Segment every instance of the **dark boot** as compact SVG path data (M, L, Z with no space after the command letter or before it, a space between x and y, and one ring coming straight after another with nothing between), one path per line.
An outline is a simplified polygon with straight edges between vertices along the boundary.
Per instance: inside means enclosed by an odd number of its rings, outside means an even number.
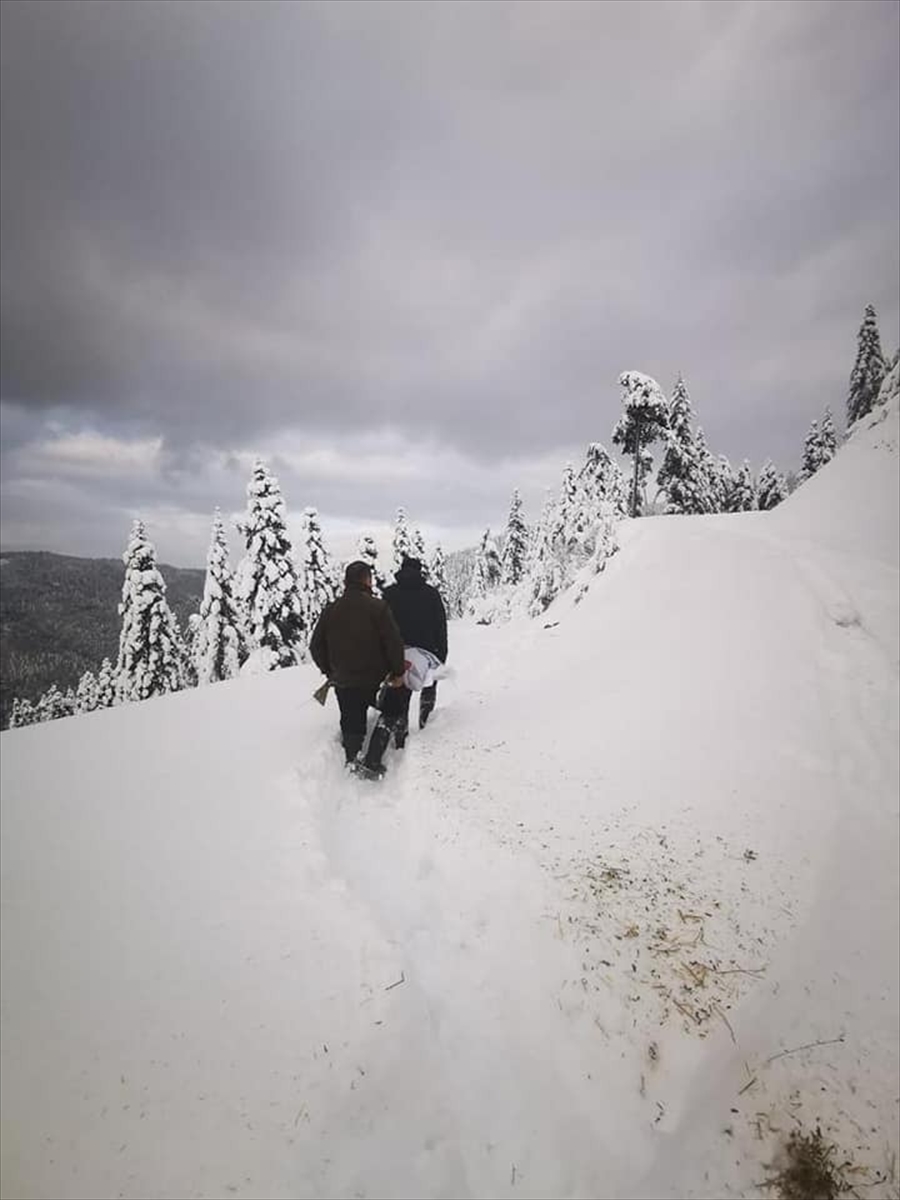
M393 732L395 749L403 749L408 733L408 720L405 716L398 719L395 724Z
M380 719L372 732L367 750L361 765L360 773L372 778L379 778L384 775L386 768L382 761L383 756L391 737L392 727L384 724Z
M419 711L419 729L424 728L433 709L434 709L436 701L436 684L430 687L423 689L420 696Z

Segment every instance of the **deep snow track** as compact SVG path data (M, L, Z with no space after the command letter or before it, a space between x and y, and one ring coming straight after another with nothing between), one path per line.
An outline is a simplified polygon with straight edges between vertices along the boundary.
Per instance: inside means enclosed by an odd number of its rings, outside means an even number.
M342 775L333 700L324 711L308 698L319 679L305 667L2 735L2 1193L7 1196L752 1196L784 1131L818 1121L859 1164L876 1170L896 1147L898 1079L898 674L896 549L886 536L872 547L829 518L826 538L802 495L773 514L625 522L621 549L579 605L568 592L542 621L451 628L452 679L441 685L435 717L391 762L386 782L372 786ZM868 1176L866 1196L888 1194Z

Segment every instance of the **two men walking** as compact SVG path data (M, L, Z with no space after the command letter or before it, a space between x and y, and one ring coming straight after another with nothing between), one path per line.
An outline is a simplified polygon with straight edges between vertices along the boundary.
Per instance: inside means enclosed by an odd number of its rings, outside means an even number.
M384 774L383 756L393 733L398 748L404 744L408 728L408 711L411 692L407 684L424 680L417 670L424 669L425 686L420 703L419 724L424 727L436 700L436 684L430 679L429 668L446 660L447 646L446 614L439 593L425 582L418 559L405 558L394 585L386 589L384 601L373 597L371 568L361 560L346 567L344 594L322 611L310 641L310 654L318 667L334 684L341 715L341 735L347 763L355 765L361 774L376 778ZM361 763L357 763L365 739L368 707L375 707L381 687L381 713Z

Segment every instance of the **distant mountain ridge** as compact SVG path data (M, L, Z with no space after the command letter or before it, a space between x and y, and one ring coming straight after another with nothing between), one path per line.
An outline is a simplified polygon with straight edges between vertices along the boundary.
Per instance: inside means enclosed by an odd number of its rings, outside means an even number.
M118 608L124 576L124 565L119 558L82 558L46 552L5 551L0 554L0 727L5 728L14 697L23 697L35 702L53 682L62 690L75 685L86 669L97 671L104 657L117 658L120 622ZM167 586L167 597L183 631L189 616L199 608L206 571L196 568L178 568L160 563L159 568Z

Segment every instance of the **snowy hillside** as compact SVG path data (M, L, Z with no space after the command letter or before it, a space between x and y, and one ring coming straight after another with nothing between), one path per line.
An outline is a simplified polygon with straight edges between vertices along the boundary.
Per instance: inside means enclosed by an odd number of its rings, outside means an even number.
M5 1197L358 1196L757 1196L784 1135L817 1123L859 1167L865 1196L889 1196L900 1092L898 1045L898 417L896 405L867 422L829 464L774 512L625 522L620 549L578 604L572 588L537 621L451 626L452 678L441 685L436 714L375 786L343 777L333 698L324 710L309 698L319 680L312 668L296 668L2 734L2 1192Z

